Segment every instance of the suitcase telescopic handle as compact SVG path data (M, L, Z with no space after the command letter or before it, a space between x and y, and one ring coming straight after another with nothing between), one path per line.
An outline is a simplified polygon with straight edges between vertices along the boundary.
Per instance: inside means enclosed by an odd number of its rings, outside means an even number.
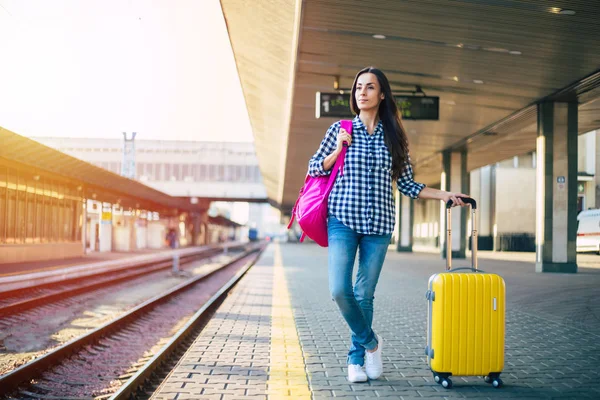
M470 204L472 209L477 209L477 204L475 199L471 198L464 197L460 197L463 202L469 204ZM450 200L446 203L446 208L451 208L453 204L453 202L454 201Z
M476 213L477 205L475 199L471 198L461 197L461 200L465 203L470 204L472 213L471 225L472 225L471 243L472 247L472 270L476 271L478 270L477 251L477 224ZM446 245L446 270L449 271L452 269L452 256L451 213L451 208L453 204L453 200L449 200L446 204L446 222L447 226Z

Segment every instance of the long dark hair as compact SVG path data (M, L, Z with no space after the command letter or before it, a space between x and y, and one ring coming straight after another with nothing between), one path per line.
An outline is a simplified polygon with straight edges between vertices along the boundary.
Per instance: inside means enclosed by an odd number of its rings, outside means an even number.
M355 96L357 81L360 76L365 73L372 73L377 77L381 90L384 94L384 98L380 103L378 113L383 125L385 137L385 143L392 156L392 179L397 180L405 168L408 158L408 139L400 119L400 115L387 78L382 71L374 67L366 67L357 73L352 88L351 99L351 110L359 116L360 112Z

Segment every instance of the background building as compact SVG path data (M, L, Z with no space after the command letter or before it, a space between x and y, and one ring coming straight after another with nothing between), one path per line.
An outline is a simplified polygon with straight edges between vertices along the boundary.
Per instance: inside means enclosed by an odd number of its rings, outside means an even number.
M153 188L172 196L190 198L190 201L212 201L209 212L211 216L223 215L241 224L251 224L258 229L260 238L267 232L279 231L279 212L266 203L266 192L259 169L253 143L245 142L218 142L147 140L139 140L139 134L135 140L135 174L133 178ZM124 159L123 155L124 143L123 139L54 138L35 138L41 143L115 173L121 174ZM250 203L245 212L240 213L239 202ZM273 225L276 219L277 227Z

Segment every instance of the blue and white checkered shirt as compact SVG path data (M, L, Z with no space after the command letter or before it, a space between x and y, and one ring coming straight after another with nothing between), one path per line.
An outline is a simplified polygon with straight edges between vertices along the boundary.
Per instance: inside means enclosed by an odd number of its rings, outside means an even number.
M382 235L392 233L395 225L395 208L391 175L392 157L384 141L383 123L379 121L373 135L369 135L365 126L357 115L353 121L352 142L347 151L344 162L343 175L338 174L328 200L328 214L334 216L344 224L360 234L373 234ZM329 128L318 150L309 162L309 175L313 177L330 175L332 168L326 172L323 168L323 160L337 148L337 135L342 124L338 121ZM401 193L416 199L425 185L414 181L412 168L409 162L398 180L397 185Z

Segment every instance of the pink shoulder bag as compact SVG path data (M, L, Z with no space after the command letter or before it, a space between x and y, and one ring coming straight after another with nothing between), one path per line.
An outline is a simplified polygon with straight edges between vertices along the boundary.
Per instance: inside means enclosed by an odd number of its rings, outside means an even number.
M300 189L299 196L292 210L292 214L291 219L288 225L289 230L295 218L303 231L300 242L303 242L306 235L322 247L328 247L327 220L327 208L328 198L336 179L338 171L343 175L343 169L344 159L348 148L345 145L338 157L330 175L314 178L307 174L303 187ZM341 120L341 127L347 131L351 136L352 133L352 120Z

